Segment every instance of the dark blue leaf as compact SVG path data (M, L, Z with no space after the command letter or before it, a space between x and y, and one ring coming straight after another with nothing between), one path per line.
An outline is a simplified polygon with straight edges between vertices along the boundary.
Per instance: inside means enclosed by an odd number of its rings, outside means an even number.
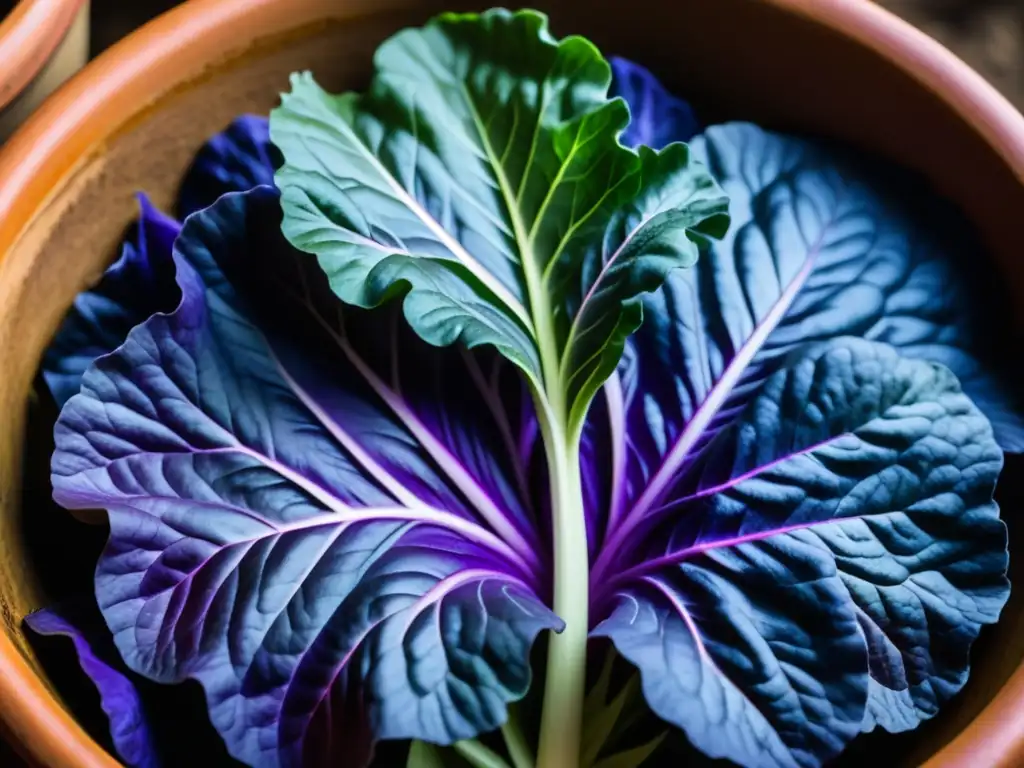
M172 309L177 299L171 262L171 249L180 225L155 209L144 195L139 195L140 217L130 238L124 242L119 259L107 269L98 285L79 294L44 356L42 370L46 382L59 406L79 391L82 374L96 357L109 353L121 344L131 329L155 312Z
M661 149L668 144L677 141L688 142L700 131L701 127L690 105L668 92L650 71L639 65L622 58L612 57L610 61L613 74L612 95L625 99L630 108L631 118L628 126L621 136L622 143L631 147L647 146L656 149Z
M82 670L96 687L102 708L109 720L112 740L120 758L131 768L158 768L162 763L151 726L138 690L114 646L108 629L94 603L66 604L38 611L25 618L25 624L37 634L47 636L65 636L71 640Z
M835 755L862 727L867 706L868 726L909 727L931 715L966 682L969 648L983 624L994 623L1008 596L1006 531L992 497L1003 459L988 422L945 367L900 357L887 345L849 338L795 353L763 385L732 424L722 429L678 479L677 498L648 516L647 547L624 572L606 582L596 581L597 599L613 606L610 616L594 633L612 638L620 652L640 668L647 700L659 716L682 727L702 751L747 765L815 766Z
M196 678L206 690L213 722L235 757L258 765L356 765L368 762L375 740L414 738L448 744L496 728L504 720L506 703L522 697L530 682L528 651L537 632L561 624L534 592L547 578L535 530L513 469L515 458L500 450L503 432L516 433L499 390L481 390L458 349L428 367L413 364L428 349L398 322L366 324L363 314L342 310L312 261L283 243L276 191L265 188L228 196L189 218L174 250L182 301L173 314L152 316L113 354L96 362L57 422L53 474L55 498L69 508L106 508L112 536L97 569L97 594L119 649L131 668L158 682Z
M178 296L171 259L172 244L180 228L180 224L156 210L144 195L139 195L140 218L122 247L120 258L108 268L96 288L80 293L45 355L42 367L44 378L59 406L79 391L81 375L96 357L111 352L122 343L130 330L155 312L173 310ZM272 183L274 149L269 140L267 118L245 115L235 120L224 132L213 137L199 152L182 185L178 207L181 218L212 203L224 193L247 190L258 185Z
M669 521L683 514L694 473L710 468L728 479L733 465L710 459L707 450L802 345L846 335L890 344L904 357L941 363L959 377L965 392L991 421L996 439L1008 450L1021 444L1022 424L1005 351L1010 331L997 290L986 291L978 270L970 267L979 246L949 213L924 190L905 179L808 142L772 135L747 124L712 128L692 144L729 194L734 225L721 243L708 243L695 270L673 272L663 290L645 299L645 323L627 347L603 408L595 409L586 439L601 448L584 454L585 460L604 462L583 472L604 479L607 505L588 508L594 564L591 583L597 586L646 557ZM859 583L843 578L858 604L857 617L871 655L871 682L864 728L906 729L931 716L966 680L969 647L981 624L994 622L1006 589L993 587L992 603L984 611L953 594L942 624L911 604L898 579L882 602L889 618L871 614ZM978 569L988 579L1005 567L1005 547L998 535L956 552L952 564L965 570ZM692 531L714 531L722 508L712 506L685 515ZM777 408L763 418L781 418ZM961 448L970 457L977 446ZM764 532L775 530L765 518Z
M726 758L748 767L820 765L823 757L835 754L858 732L866 698L867 674L862 641L854 614L844 599L842 584L835 578L832 555L806 535L785 534L741 548L694 560L676 572L647 575L619 593L611 614L593 633L611 638L622 655L641 670L643 693L651 709L664 720L684 730L692 743L709 756Z
M270 143L268 121L266 117L254 115L244 115L237 118L222 132L211 138L198 152L183 181L179 193L177 211L181 219L212 204L222 195L229 192L244 191L260 185L273 185L274 165L279 165L277 149Z
M617 489L604 530L617 529L604 546L606 562L624 553L625 542L637 543L631 532L653 509L672 499L679 475L721 427L728 425L791 350L806 342L850 335L887 342L905 356L941 362L960 378L964 388L994 424L997 437L1007 447L1016 444L1023 428L1011 389L990 356L1007 331L1000 331L997 296L975 296L964 265L972 253L958 249L962 241L931 233L940 223L921 220L886 191L885 180L867 176L814 144L767 133L747 124L716 127L692 143L728 191L735 223L721 243L709 243L695 269L674 272L661 291L645 300L645 324L631 340L618 370L621 393L610 413L620 425L607 452L621 457L613 477Z

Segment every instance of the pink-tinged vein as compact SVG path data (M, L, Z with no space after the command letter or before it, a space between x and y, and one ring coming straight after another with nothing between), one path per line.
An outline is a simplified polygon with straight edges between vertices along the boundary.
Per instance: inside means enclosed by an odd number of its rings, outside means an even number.
M301 742L305 737L305 731L320 705L333 686L339 674L347 665L352 656L359 648L372 631L398 611L394 611L371 622L355 640L337 665L329 685L324 688L316 705L310 709L303 725L303 733L299 740ZM296 675L316 642L323 634L330 622L349 601L355 591L353 588L344 595L324 622L316 629L314 638L299 652L291 671L291 676L279 701L280 713L282 713L296 679ZM357 583L361 583L367 572L379 561L380 557L385 552L405 534L401 532L397 537L393 535L377 544L358 569ZM279 723L284 724L284 718L279 716Z
M237 512L266 525L276 532L284 532L318 524L358 522L385 520L420 522L456 532L494 552L520 568L524 574L532 576L538 573L532 562L525 559L494 533L472 521L451 513L424 505L414 508L400 507L351 507L318 484L277 461L245 446L236 446L198 451L205 454L227 454L236 453L247 456L278 474L314 498L330 511L328 515L312 517L293 523L280 525L252 510L225 503L190 499L175 496L169 497L153 494L130 496L100 491L85 493L78 491L56 489L59 501L70 509L114 506L123 501L146 499L164 500L197 506L208 505ZM75 474L86 478L94 471L106 472L106 468L118 462L114 462Z
M666 566L678 565L684 561L715 550L739 546L790 533L835 523L845 518L828 518L830 519L813 521L774 528L749 534L695 544L687 548L645 561L615 576L609 583L609 588L640 578L645 581L652 581L650 577L646 575Z
M496 394L497 383L490 384L486 381L478 363L472 352L464 347L459 347L468 371L494 420L510 458L515 476L521 503L532 512L529 489L522 462L519 449L514 438L506 412Z
M382 466L335 420L314 401L309 395L288 373L279 360L271 354L281 376L302 403L360 466L400 503L408 507L419 507L424 506L423 502Z
M285 599L279 600L280 608L268 622L260 640L261 647L272 628L274 623L288 608L295 596L305 585L306 580L351 524L333 522L335 530L328 536L315 555L309 560L308 567L293 583L292 588ZM315 526L307 525L294 525L268 533L268 535L233 541L221 547L218 552L240 546L244 549L235 558L228 574L234 573L256 542L297 530L309 530ZM188 593L191 593L194 576L208 566L212 557L205 558L198 566L183 576L171 589L172 594L188 584ZM207 589L205 595L201 595L199 599L206 598L202 611L204 615L225 581L221 580L218 584L216 590ZM179 612L172 622L162 622L162 628L174 629L188 600L187 596L180 604ZM396 541L410 528L405 527L387 537L389 543ZM322 521L316 527L330 528L332 524ZM167 643L173 641L173 637L168 637ZM160 651L166 650L166 643ZM337 518L333 515L325 517Z
M720 668L707 650L696 624L686 606L680 601L669 587L656 579L647 577L643 580L658 590L666 599L673 610L677 613L692 636L699 656L703 664L708 667L725 680L732 689L741 695L750 707L767 722L771 722L760 706L753 701L745 692L740 690L734 681ZM700 682L703 688L703 676ZM788 681L789 675L786 675Z
M487 524L518 553L519 558L533 564L532 573L541 572L541 562L537 553L540 549L535 532L530 530L532 542L526 540L523 534L495 504L487 493L450 452L426 427L417 416L392 389L383 382L350 345L347 339L334 328L317 312L312 312L313 317L338 346L371 387L413 435L446 475L467 498Z
M361 648L367 637L383 623L395 615L397 611L386 615L371 622L366 628L353 642L348 650L336 665L329 683L324 686L319 698L314 706L310 708L308 713L303 719L302 734L297 740L300 745L304 742L309 725L325 698L329 699L329 695L338 678L348 665L353 655ZM282 711L295 679L295 673L309 649L313 646L312 641L299 657L281 703ZM278 721L283 725L285 718L281 717Z
M844 432L813 444L807 447L785 455L760 466L755 467L721 484L703 489L695 493L678 499L651 511L648 515L648 523L689 503L727 491L746 481L754 479L771 470L790 461L795 458L812 454L816 451L828 446L849 435L849 433Z
M409 613L403 637L417 616L429 607L438 602L457 588L471 582L494 578L523 583L500 572L483 569L471 569L457 572L442 579L411 605L394 611L372 622L359 636L335 666L330 681L324 686L315 705L311 707L303 725L303 739L313 716L330 693L340 675L348 665L352 657L360 648L370 634L386 621L403 612Z
M487 531L464 519L446 512L426 507L411 509L403 507L371 507L347 508L282 524L266 518L257 512L223 502L195 500L173 496L159 496L154 494L123 496L96 493L92 494L74 494L78 501L104 505L115 509L123 506L151 517L155 516L141 508L130 503L149 500L175 502L191 507L230 511L244 516L267 527L266 536L275 535L325 526L343 526L356 523L391 521L429 524L461 533L469 539L510 558L522 567L526 564L516 560L505 544ZM227 546L246 541L254 541L261 537L252 537L223 543Z
M611 565L611 561L652 507L658 503L671 484L690 452L719 411L757 353L787 311L814 268L820 241L806 262L767 314L730 362L722 376L709 395L700 406L666 456L641 495L609 538L595 565L595 573L600 577Z
M627 524L645 515L664 493L691 450L727 399L754 357L785 314L813 268L814 260L809 258L805 265L776 302L766 316L729 364L709 396L698 409L627 516Z
M541 564L537 553L539 549L535 542L530 542L495 503L475 479L437 438L426 427L415 414L368 366L345 339L335 335L336 340L349 359L374 390L409 430L448 477L477 510L483 519L523 560L532 563L532 572L539 571Z
M318 485L291 469L256 452L241 447L240 451L263 463L316 498L333 511L335 517L345 521L359 521L391 519L424 522L457 532L489 548L518 565L527 574L537 573L534 564L525 559L506 542L478 524L454 514L423 505L416 508L396 507L350 507Z
M661 593L680 617L693 637L698 653L704 663L715 665L704 645L697 626L685 605L680 601L673 591L659 580L651 577L644 577L643 581L651 585Z

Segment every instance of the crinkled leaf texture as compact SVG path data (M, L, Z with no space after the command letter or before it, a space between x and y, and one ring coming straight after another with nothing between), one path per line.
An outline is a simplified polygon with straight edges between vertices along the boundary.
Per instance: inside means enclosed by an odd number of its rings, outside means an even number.
M194 217L174 259L184 295L176 312L148 320L113 356L98 362L58 423L54 489L62 504L110 509L112 540L98 570L97 589L120 649L133 668L159 681L196 678L205 686L215 724L236 756L259 765L359 764L378 738L421 738L445 743L495 727L528 683L527 651L537 631L560 624L543 605L550 593L545 488L534 466L538 426L522 386L495 354L425 346L393 310L340 309L330 288L347 300L364 277L378 301L407 288L406 317L430 324L428 298L504 305L441 247L461 243L508 292L529 304L506 220L492 221L476 204L500 198L485 159L466 150L462 122L424 134L423 82L406 88L394 61L434 73L436 61L419 59L415 33L396 37L368 97L327 97L306 81L290 98L315 124L303 162L358 168L337 149L338 116L376 149L401 186L429 215L410 236L400 190L380 176L378 208L337 194L338 180L311 170L286 196L304 193L307 233L331 282L277 237L279 210L270 189L226 198ZM1006 538L990 496L1002 458L982 410L1005 449L1020 446L1020 423L992 352L1000 337L958 268L961 240L926 233L938 223L906 208L897 184L816 145L737 125L710 129L692 147L731 196L736 226L719 245L686 231L705 248L696 269L671 271L665 288L642 299L645 319L589 417L582 450L595 627L638 667L651 708L703 750L748 765L819 765L862 729L903 730L932 715L966 680L970 643L1006 602ZM618 87L637 117L623 141L669 142L672 110L654 81L614 61ZM397 243L417 254L417 266L373 250ZM636 224L658 205L641 201L624 219ZM422 297L425 276L439 281L444 296ZM446 66L466 66L456 36ZM562 113L537 130L560 136ZM445 166L460 151L467 163Z
M242 115L234 120L226 129L209 140L197 154L182 183L179 193L177 211L181 219L212 204L222 195L230 192L243 191L262 185L272 185L275 166L280 164L279 155L270 141L267 117L255 115Z
M122 343L129 330L155 312L174 308L177 298L171 262L171 248L180 224L156 210L144 195L139 195L140 216L131 236L124 242L120 256L106 271L97 286L79 294L46 352L41 368L46 383L58 405L62 405L78 391L82 375L96 357L109 353Z
M181 225L156 211L144 197L140 197L141 217L123 248L122 257L108 268L98 286L80 295L47 355L45 374L60 405L79 391L82 373L95 358L109 353L123 343L130 329L158 311L171 311L179 297L171 260L171 245ZM210 140L198 154L183 183L177 208L182 218L213 203L221 194L243 190L272 179L275 148L270 145L266 118L245 115ZM515 435L509 421L500 427L499 446L516 457L513 473L519 494L525 492L527 464L535 449L536 423L527 407L515 415ZM500 420L510 419L495 388L508 387L506 374L497 360L489 360L485 371L472 356L464 359L468 374L484 394L489 410ZM639 68L617 60L614 72L632 78L631 83L618 86L624 91L643 86L649 93L656 83ZM87 674L92 667L86 663L82 664ZM425 397L421 407L430 407ZM97 624L97 638L103 628Z
M423 28L405 30L384 43L374 55L375 75L366 94L329 95L306 74L298 75L271 118L271 134L285 161L275 180L282 192L285 234L296 247L317 256L336 293L347 303L369 308L403 292L406 319L420 336L432 344L493 345L522 369L538 389L559 393L569 426L581 424L588 402L619 361L624 340L641 323L640 295L656 289L669 271L694 264L700 235L720 236L727 226L726 199L705 169L693 162L686 145L673 144L661 150L625 148L618 139L630 119L624 101L607 97L612 70L592 44L580 37L553 40L541 13L495 10L479 15L444 14Z
M136 687L111 641L110 633L94 604L82 604L68 603L38 611L24 618L26 625L35 633L45 636L65 636L72 642L83 671L95 686L100 698L100 703L109 720L112 740L120 758L131 768L158 768L162 763L151 725L147 719L144 706Z
M588 500L596 629L641 669L647 700L661 717L682 727L699 749L747 765L819 765L862 729L910 729L933 714L967 681L969 647L983 625L995 622L1008 595L1006 533L991 498L1003 456L988 419L1007 448L1019 440L1020 420L999 366L990 363L989 312L997 296L972 293L961 268L972 253L899 197L904 183L852 166L842 154L739 124L711 128L691 145L730 195L734 226L720 243L709 243L695 269L672 273L662 291L645 298L645 324L632 338L587 427L583 474L600 487Z
M58 420L53 468L54 496L68 508L107 508L112 537L97 567L97 596L118 647L129 667L161 683L196 678L206 690L212 719L233 755L253 765L359 765L368 762L376 739L416 738L445 744L496 728L504 719L506 703L521 697L529 685L528 651L537 632L562 626L537 595L547 576L529 506L517 477L517 455L492 449L518 432L506 415L523 390L482 374L491 360L455 349L441 351L425 345L394 318L343 309L313 264L282 241L277 191L265 187L226 196L188 219L173 251L182 302L173 313L155 315L132 331L121 348L94 363Z
M965 682L968 646L982 624L994 622L1008 594L1006 533L992 496L1003 458L989 425L945 367L900 358L886 345L851 338L806 351L771 376L736 421L717 435L695 463L680 475L678 496L651 535L649 549L604 592L614 608L594 634L611 638L624 656L641 668L646 699L658 715L683 728L703 751L747 765L816 765L836 754L861 730L869 689L869 667L877 682L900 698L887 704L927 715Z

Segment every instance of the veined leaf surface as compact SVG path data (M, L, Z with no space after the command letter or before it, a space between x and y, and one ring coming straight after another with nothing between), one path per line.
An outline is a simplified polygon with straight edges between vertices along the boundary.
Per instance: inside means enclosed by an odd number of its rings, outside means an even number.
M516 477L516 456L493 451L513 427L493 406L501 397L501 379L467 376L465 351L430 349L398 322L366 324L358 309L344 312L318 272L280 237L277 192L266 187L226 197L189 218L175 246L174 263L183 299L174 313L155 315L134 329L119 349L94 363L58 421L53 467L54 497L68 508L106 508L112 536L97 569L97 596L118 648L131 668L161 683L196 678L205 688L213 721L235 757L254 765L364 764L377 739L415 738L448 744L499 726L507 703L524 695L529 683L528 651L537 632L561 625L542 601L547 568L528 504Z
M698 234L721 235L727 225L725 196L683 144L656 151L627 149L618 140L630 117L624 101L607 97L612 70L591 43L577 36L555 41L538 12L490 11L481 15L443 15L422 29L403 30L376 51L374 77L366 94L329 95L307 75L298 75L271 119L271 136L285 158L275 180L283 193L285 235L298 249L316 254L336 293L347 303L369 308L403 292L406 319L431 344L494 345L562 405L565 418L578 425L594 392L617 364L625 338L641 323L640 294L656 289L669 271L694 264Z
M983 625L995 622L1008 594L1005 533L991 498L1001 461L998 443L1015 450L1023 431L1007 365L999 361L1000 297L973 281L968 265L977 246L951 219L927 215L940 207L921 186L819 145L736 124L711 128L691 144L730 196L734 226L720 243L709 243L695 269L671 274L662 290L644 299L646 323L632 338L584 433L584 476L594 480L588 512L593 588L600 595L618 578L615 600L595 596L597 617L611 616L599 627L644 673L648 699L663 718L681 726L700 749L749 765L818 765L862 729L905 730L932 716L967 680L969 647ZM859 402L859 420L871 412L865 403L842 392L883 393L899 376L930 384L910 387L921 402L902 402L879 422L842 421L848 404ZM780 388L802 370L814 370L814 386ZM820 446L807 436L826 425L839 431ZM781 445L767 436L796 423ZM849 366L819 362L849 354ZM644 571L647 561L666 566L660 573ZM934 418L931 435L919 431ZM730 452L749 450L742 462Z

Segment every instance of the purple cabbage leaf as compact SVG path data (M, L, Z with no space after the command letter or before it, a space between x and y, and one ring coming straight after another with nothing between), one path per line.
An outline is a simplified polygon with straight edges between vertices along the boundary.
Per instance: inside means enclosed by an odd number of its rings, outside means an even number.
M82 375L96 357L109 353L121 344L131 329L157 311L173 308L177 300L170 257L172 244L181 226L176 221L158 211L144 195L139 195L140 216L122 247L121 255L106 271L96 286L78 294L45 354L41 368L44 379L58 405L62 406L70 397L78 392Z
M640 668L646 700L658 715L684 729L694 744L708 754L748 765L814 766L837 754L869 718L888 728L899 715L915 723L929 716L966 681L969 646L983 624L995 622L1008 595L1006 533L992 496L1003 458L987 421L945 367L899 357L890 346L858 339L844 339L800 350L764 383L740 414L677 476L673 496L650 511L631 535L644 546L611 573L595 567L593 600L611 612L593 634L612 638L620 653Z
M620 57L610 57L609 62L612 69L612 95L624 98L630 109L630 121L619 140L627 146L636 147L645 146L658 150L674 142L689 142L700 132L701 126L693 110L689 104L670 93L652 73L642 66Z
M110 633L94 603L84 602L63 604L34 612L25 618L26 625L35 633L42 636L63 636L71 641L82 669L98 692L101 706L109 721L112 740L119 757L131 768L158 768L163 765L151 723L147 717L140 693L112 643Z
M529 649L542 629L575 632L583 605L583 636L608 638L638 671L647 705L707 754L751 766L820 766L865 729L905 730L932 716L966 682L969 648L982 625L995 622L1008 594L1006 536L992 494L1005 450L1024 447L1020 418L998 362L997 302L981 303L961 268L974 242L930 233L936 224L903 201L901 184L822 146L735 124L711 128L685 150L639 151L645 183L574 231L577 199L548 189L564 241L582 253L580 271L553 269L555 346L563 364L590 383L564 387L576 420L608 371L579 438L578 479L550 456L575 454L551 436L535 311L521 276L515 224L480 206L495 201L489 146L466 151L466 128L403 78L425 79L448 94L445 72L468 72L510 176L529 178L500 94L526 109L533 89L503 89L500 70L471 66L482 36L504 34L591 67L549 114L535 108L540 163L564 162L584 133L599 146L624 125L603 97L608 75L576 37L555 44L534 14L489 14L399 35L377 53L378 76L367 97L331 97L300 76L280 116L285 242L278 192L266 187L222 197L218 162L249 182L252 159L271 157L255 123L237 129L194 171L209 178L181 200L189 218L173 252L178 309L151 316L89 370L58 421L53 465L55 498L69 508L107 508L112 536L96 573L97 596L120 652L131 669L161 683L197 679L206 691L212 720L235 757L254 765L365 765L377 740L411 738L446 746L498 727L530 683ZM663 146L696 130L692 115L640 67L613 60L616 87L635 115L621 140ZM553 765L544 725L572 743L575 685L552 637L547 688L565 694L552 718L545 698L539 758ZM733 228L716 244L700 221L721 211L712 188L662 174L658 162L689 163L693 154L729 194ZM590 583L555 578L577 521ZM568 329L595 295L593 336L577 356ZM602 286L610 254L636 255L633 272ZM579 494L581 520L565 522L559 491ZM448 69L418 58L425 38ZM458 265L462 246L483 264ZM598 152L585 165L614 172ZM674 212L696 198L700 204L678 221ZM550 244L543 220L536 243ZM424 742L416 754L442 755Z
M628 343L619 368L590 415L581 474L601 487L588 495L588 537L593 558L591 585L597 635L610 637L643 674L645 695L657 714L681 727L701 750L749 765L819 765L862 729L907 730L933 715L967 680L970 646L983 625L995 622L1008 595L1006 535L991 497L1002 461L998 443L1011 450L1020 444L1021 422L992 342L998 343L998 293L976 293L964 267L974 242L926 232L937 224L901 203L899 182L854 169L843 154L741 124L711 128L691 145L730 195L733 228L721 242L707 244L695 269L671 273L662 290L644 299L645 323Z
M180 223L156 209L145 195L139 194L140 215L122 246L120 257L107 268L97 285L79 294L46 352L41 368L45 380L57 404L61 406L79 390L81 376L94 359L112 351L122 343L130 330L156 312L173 310L179 296L171 260L172 245L180 230ZM275 149L270 143L267 117L242 115L204 144L187 172L179 193L177 208L181 219L211 204L223 194L250 189L273 181Z
M214 136L201 148L187 172L179 190L177 209L179 218L183 220L189 215L210 205L222 195L230 192L243 191L262 185L272 185L277 156L276 149L270 142L267 117L255 115L242 115L234 120L224 131Z
M1018 374L1003 351L1011 343L1009 315L1002 292L984 280L973 265L984 255L982 245L960 223L960 217L934 199L934 194L893 172L877 170L866 160L810 142L768 132L748 124L729 124L711 128L691 143L693 154L706 164L729 195L733 226L720 242L709 241L695 270L673 272L665 289L645 300L647 323L625 354L620 369L625 387L635 387L647 398L668 397L663 410L666 435L696 415L686 439L707 439L792 349L803 343L849 335L892 344L902 355L947 365L991 422L1005 451L1024 448L1024 423L1017 384ZM655 387L649 374L673 376L672 387Z
M172 314L157 314L133 330L119 350L96 361L58 420L53 465L54 497L67 508L106 508L112 535L97 567L96 586L101 608L128 667L159 683L197 679L205 688L212 720L234 757L258 765L366 764L376 739L418 738L448 744L500 726L507 703L523 696L529 683L528 651L537 632L562 626L541 600L547 571L515 469L518 455L493 450L522 430L506 418L500 377L482 375L488 363L454 348L439 356L400 323L341 309L321 275L281 239L277 192L266 187L225 197L187 219L173 254L182 301Z

